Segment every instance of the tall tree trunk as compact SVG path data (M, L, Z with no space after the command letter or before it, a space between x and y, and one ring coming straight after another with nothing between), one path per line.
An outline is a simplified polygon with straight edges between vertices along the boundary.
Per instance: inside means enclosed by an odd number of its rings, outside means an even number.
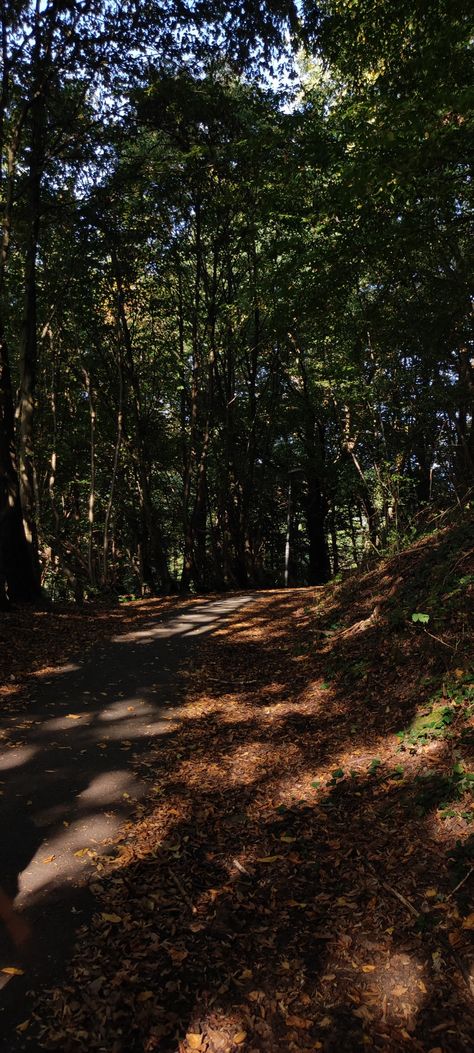
M164 540L156 511L153 506L151 491L151 465L143 428L142 400L139 379L136 371L132 341L125 308L125 292L116 250L112 247L112 260L117 292L118 318L125 355L124 365L131 390L131 406L135 427L135 445L134 450L137 468L137 480L140 505L140 561L142 568L143 581L151 593L156 592L158 588L168 593L175 587L169 571Z
M90 585L95 586L94 549L94 531L95 509L95 441L96 419L96 409L94 399L94 393L89 373L84 367L83 372L86 392L88 399L90 422L90 441L89 445L90 455L90 482L88 506L88 570Z
M306 518L307 532L309 548L308 585L320 585L326 583L331 578L331 568L325 526L328 507L327 501L323 493L319 477L310 471L307 477Z
M27 232L25 266L24 316L20 358L20 381L17 414L18 426L20 494L25 532L28 544L33 573L39 584L40 576L36 514L36 496L34 430L35 397L38 354L37 323L37 259L40 219L41 182L44 159L44 93L40 71L41 36L40 29L40 4L37 0L35 15L35 42L32 61L33 75L33 86L30 110L31 131L27 202Z
M8 350L2 327L0 322L0 605L5 606L10 602L36 602L42 597L37 576L33 573L28 544L25 534L20 500L18 476L16 465L14 415L13 406L13 396L9 363Z
M37 576L33 571L22 516L16 455L14 404L8 346L6 340L4 319L0 316L0 605L4 607L10 602L34 602L42 598ZM27 106L23 107L18 120L12 131L9 142L5 143L6 114L9 102L9 66L6 11L4 1L0 9L2 25L2 73L0 111L0 173L4 202L0 254L0 312L3 300L6 268L10 246L16 160L23 127L27 112ZM3 160L6 155L6 172L3 167Z
M119 390L117 417L116 435L112 473L109 495L105 514L103 538L103 583L107 587L109 578L109 569L108 565L109 555L109 530L112 511L122 443L123 427L123 399L124 393L123 374L122 355L121 348L119 345L118 358Z

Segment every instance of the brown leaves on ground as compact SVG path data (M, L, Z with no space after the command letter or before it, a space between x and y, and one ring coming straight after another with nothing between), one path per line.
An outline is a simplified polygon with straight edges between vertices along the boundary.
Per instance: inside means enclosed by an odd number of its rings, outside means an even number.
M449 685L467 666L466 608L457 607L442 629L451 650L412 626L409 618L390 620L394 601L410 610L413 575L430 575L431 548L422 545L363 578L329 589L263 593L246 611L201 644L198 664L187 673L187 692L176 729L165 737L139 773L151 783L147 808L130 821L110 863L99 862L91 889L97 898L97 914L80 933L67 981L42 998L35 1015L35 1032L43 1048L63 1051L203 1053L272 1053L276 1051L352 1053L356 1050L460 1053L473 1047L469 895L466 802L459 798L451 816L442 817L436 779L445 793L455 761L468 765L472 735L467 704L451 736L400 747L397 734L438 689L448 703ZM369 618L376 601L377 617Z

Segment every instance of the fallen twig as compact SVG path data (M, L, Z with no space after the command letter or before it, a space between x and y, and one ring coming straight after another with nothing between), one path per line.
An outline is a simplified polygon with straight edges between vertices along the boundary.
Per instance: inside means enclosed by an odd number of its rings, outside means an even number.
M448 895L446 898L449 899L461 888L474 872L474 865L464 877Z
M420 912L400 893L395 889L385 882L381 882L382 886L389 892L399 900L410 912L414 917L419 918Z
M424 632L429 636L446 647L452 650L456 650L456 648L452 645L448 643L441 638L433 634L426 629L424 629Z

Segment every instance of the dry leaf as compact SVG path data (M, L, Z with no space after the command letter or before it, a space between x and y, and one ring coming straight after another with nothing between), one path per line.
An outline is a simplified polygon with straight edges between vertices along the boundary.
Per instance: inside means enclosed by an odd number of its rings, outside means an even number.
M12 967L3 967L0 971L4 974L13 976L18 975L24 975L24 970L16 967L10 966Z
M408 990L406 986L400 985L398 985L393 988L392 993L395 997L402 997L407 991Z
M470 930L474 929L474 913L470 913L464 920L462 926L462 928Z
M362 971L365 973L369 973L375 971L376 967L372 964L367 964L362 966Z
M149 990L144 990L138 994L137 999L138 1002L141 1003L148 1001L154 997L154 992Z
M71 713L66 715L66 719L77 720L81 718L81 715Z
M247 1032L243 1031L239 1031L241 1032L238 1032L234 1035L232 1040L234 1044L238 1045L242 1044L245 1040L247 1036Z
M201 1049L202 1043L203 1035L198 1033L186 1033L186 1040L191 1049L195 1049L197 1050Z
M24 1021L16 1026L16 1031L20 1033L22 1033L26 1031L30 1024L31 1020L31 1018L29 1018Z
M271 863L276 861L281 858L282 858L281 855L272 855L274 856L258 857L255 862L262 863Z
M181 950L179 949L171 948L169 952L171 958L172 958L173 962L178 964L185 960L188 956L189 952L185 949Z
M52 862L56 857L55 858L55 854L53 854L49 856L42 859L42 863L44 864L48 864Z
M305 1030L309 1029L312 1025L312 1021L295 1015L291 1015L286 1018L286 1027L293 1028Z
M117 924L122 922L122 917L114 913L101 913L100 917L104 921L109 923L113 923Z

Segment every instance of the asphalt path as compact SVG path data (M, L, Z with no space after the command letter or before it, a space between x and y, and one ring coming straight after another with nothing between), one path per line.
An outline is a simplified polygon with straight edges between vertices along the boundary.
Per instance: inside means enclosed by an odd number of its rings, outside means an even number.
M179 726L181 697L179 672L199 653L199 637L213 632L253 598L247 594L179 605L173 613L152 617L138 629L116 636L111 642L56 670L38 685L27 704L5 713L0 720L0 884L30 926L31 936L24 952L14 948L4 928L0 924L0 1050L34 1049L26 1034L15 1030L28 1017L36 989L62 980L75 930L94 912L94 898L88 887L94 859L110 852L116 835L147 790L135 773L140 762L152 757L160 741ZM17 974L1 970L14 968L23 971Z

